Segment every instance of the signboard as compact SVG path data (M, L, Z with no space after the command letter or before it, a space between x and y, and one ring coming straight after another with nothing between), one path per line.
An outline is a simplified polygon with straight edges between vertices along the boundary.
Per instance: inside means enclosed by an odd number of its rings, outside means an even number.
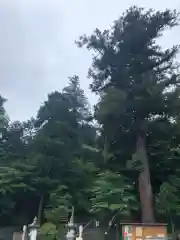
M136 237L142 237L143 235L143 228L141 227L137 227L135 228L136 230Z
M123 226L122 224L122 234L123 240L166 240L167 238L167 232L166 225L154 225L136 224L131 224L133 225L127 224L129 225L124 224Z

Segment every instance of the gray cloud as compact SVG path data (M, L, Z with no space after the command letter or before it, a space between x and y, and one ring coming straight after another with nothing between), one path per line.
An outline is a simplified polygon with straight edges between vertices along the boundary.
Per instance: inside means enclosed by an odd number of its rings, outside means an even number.
M81 84L91 102L95 103L95 98L88 89L89 82L86 78L88 68L91 62L91 55L84 49L78 49L74 42L82 33L91 33L93 29L97 27L101 29L107 28L126 8L133 4L136 4L143 7L160 9L169 8L175 8L180 11L180 4L179 0L173 0L165 2L164 0L155 1L133 0L135 1L103 0L33 0L0 0L0 80L1 92L8 100L6 106L8 113L13 120L18 119L23 120L35 115L39 106L45 99L48 93L55 89L60 89L65 86L68 80L68 76L75 74L79 75L81 79ZM180 29L176 28L173 32L167 32L164 37L160 40L162 45L166 47L179 43L180 35Z

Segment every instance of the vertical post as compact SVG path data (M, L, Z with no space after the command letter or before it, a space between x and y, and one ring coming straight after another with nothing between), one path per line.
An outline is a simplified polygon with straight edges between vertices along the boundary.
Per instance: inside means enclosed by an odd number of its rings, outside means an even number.
M23 229L22 240L26 240L27 228L26 224L25 226L24 224Z
M83 240L82 233L83 235L83 226L81 224L79 227L79 236L75 238L77 239L75 240Z
M28 225L29 228L29 232L30 240L36 240L37 236L37 230L39 226L37 224L37 218L35 217L33 221L33 223Z
M119 240L119 227L118 226L120 225L116 224L115 227L116 225L116 240Z
M75 232L76 226L74 223L74 207L72 207L71 216L69 223L67 224L68 230L66 236L67 240L75 240L76 236Z
M74 207L72 207L71 215L70 222L72 224L74 224Z

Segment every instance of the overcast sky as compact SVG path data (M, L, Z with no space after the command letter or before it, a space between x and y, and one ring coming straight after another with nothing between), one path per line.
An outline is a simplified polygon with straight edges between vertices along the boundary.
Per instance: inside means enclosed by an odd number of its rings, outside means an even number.
M143 7L159 9L171 8L180 11L180 0L133 0L128 0L124 1L118 0L0 0L0 93L9 100L6 105L7 112L12 120L25 120L35 115L40 105L46 98L48 93L54 90L61 90L67 83L68 77L75 74L80 76L81 81L81 85L84 89L87 96L92 104L95 102L95 98L88 89L89 81L86 77L88 68L91 63L91 54L84 49L78 49L74 43L82 33L90 34L96 27L102 29L108 28L111 23L120 16L123 11L133 4ZM166 33L161 42L164 47L168 47L174 44L180 44L180 29L179 27L170 32Z

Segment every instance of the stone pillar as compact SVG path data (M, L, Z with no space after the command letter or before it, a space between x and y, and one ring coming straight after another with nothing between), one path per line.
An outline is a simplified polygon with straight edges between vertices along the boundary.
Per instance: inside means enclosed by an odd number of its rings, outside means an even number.
M36 240L37 238L38 228L40 227L37 223L37 218L35 217L32 224L29 224L28 227L30 240Z

